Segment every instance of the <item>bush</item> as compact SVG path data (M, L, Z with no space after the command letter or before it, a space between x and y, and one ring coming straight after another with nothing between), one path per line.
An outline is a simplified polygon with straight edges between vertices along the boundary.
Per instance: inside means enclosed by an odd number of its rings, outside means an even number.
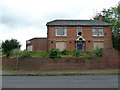
M52 48L49 53L49 57L52 58L56 58L61 56L59 55L60 53L59 49L55 48Z
M34 58L43 58L48 57L48 53L45 51L31 51L33 52L29 52L31 53L31 57Z
M23 58L31 58L31 54L30 51L24 50L23 52L22 50L20 57Z
M80 57L80 51L76 50L73 51L69 53L74 57Z
M103 56L103 52L102 48L96 48L96 50L94 52L97 58L98 57L102 57Z
M88 59L92 58L95 58L96 57L94 51L88 51L90 52L86 52L85 58L90 58Z
M65 49L60 52L62 56L63 55L68 55L68 51Z
M20 57L21 53L20 49L14 49L10 52L10 56L13 57Z

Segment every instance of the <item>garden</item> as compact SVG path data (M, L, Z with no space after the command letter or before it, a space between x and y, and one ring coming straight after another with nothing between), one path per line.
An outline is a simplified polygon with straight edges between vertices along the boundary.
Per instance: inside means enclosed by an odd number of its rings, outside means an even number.
M60 50L56 48L52 48L49 52L43 51L26 51L28 50L21 51L18 49L13 49L11 52L9 57L13 57L13 58L17 57L24 58L72 58L70 57L79 58L99 58L103 56L103 52L102 49L98 48L95 49L97 50L85 52L83 51L74 50L70 51L70 52L65 49L61 51Z
M82 51L74 49L72 51L68 51L65 49L61 51L59 49L55 48L51 48L51 50L49 52L45 51L34 51L20 50L21 45L20 42L19 42L15 39L10 39L12 40L7 40L4 42L2 42L2 46L0 50L3 52L0 52L0 56L2 57L17 58L15 57L24 58L72 58L70 57L77 58L99 58L103 56L103 51L102 49L97 47L96 50L87 51L87 52Z

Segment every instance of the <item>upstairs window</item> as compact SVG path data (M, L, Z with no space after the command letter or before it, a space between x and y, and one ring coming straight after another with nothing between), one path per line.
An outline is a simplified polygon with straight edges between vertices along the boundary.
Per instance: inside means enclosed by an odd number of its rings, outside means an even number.
M77 31L77 36L81 36L82 34L82 28L78 28Z
M95 36L104 36L104 33L103 28L93 28L92 31L92 35Z
M65 28L56 28L56 36L67 36L67 29Z

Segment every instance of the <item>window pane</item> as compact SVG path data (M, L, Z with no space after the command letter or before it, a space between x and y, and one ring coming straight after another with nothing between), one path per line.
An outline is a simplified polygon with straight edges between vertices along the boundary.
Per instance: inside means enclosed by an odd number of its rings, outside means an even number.
M56 30L56 36L60 36L60 29L58 27Z
M83 29L79 28L77 30L77 35L82 35L82 30Z
M63 28L62 31L62 36L67 36L67 29Z
M102 28L97 29L99 30L99 36L103 36L104 35L103 30Z
M92 34L93 36L97 36L98 34L98 32L96 28L93 28L92 30Z

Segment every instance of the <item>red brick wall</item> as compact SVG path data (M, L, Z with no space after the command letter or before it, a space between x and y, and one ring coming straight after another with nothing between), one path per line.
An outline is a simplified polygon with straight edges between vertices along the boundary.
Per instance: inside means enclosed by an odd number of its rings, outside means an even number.
M89 27L87 26L81 27L83 26L79 27L81 26L66 26L68 27L64 26L66 29L67 27L67 36L62 37L58 36L60 37L56 37L55 32L55 28L61 27L59 26L49 26L48 29L48 50L50 50L50 48L55 48L56 46L56 40L68 40L66 41L67 45L67 50L70 51L74 48L75 50L76 46L75 41L78 37L77 34L77 28L82 28L82 35L85 39L86 41L85 46L85 50L88 51L93 49L93 44L94 40L104 40L104 48L112 48L112 41L111 37L112 39L111 32L111 28L109 27L102 27L104 30L104 37L93 37L92 34L92 28L99 28L94 26ZM72 43L70 44L69 42L71 41ZM53 41L53 43L50 42ZM89 40L90 42L90 43L88 42Z
M14 58L2 58L2 67L8 68L12 68L15 69L16 67L16 59Z
M92 69L117 69L119 67L120 69L120 52L116 51L118 50L112 49L106 49L104 50L104 54L103 58L99 59L91 59L75 58L58 58L56 59L46 58L32 59L34 58L26 59L19 59L19 66L20 70L31 70L29 71L34 70L80 70L87 69L85 70ZM12 58L13 59L7 58L3 58L2 61L2 66L4 67L11 68L15 68L16 66L16 59Z
M47 51L47 38L37 38L29 40L32 42L29 44L28 43L26 47L32 45L33 49L33 51L44 50L42 51Z
M107 49L109 48L105 49L104 50L103 57L104 57L103 59L103 63L105 68L112 68L119 67L120 68L119 64L120 66L120 52L119 52L115 49L111 48L113 49Z

